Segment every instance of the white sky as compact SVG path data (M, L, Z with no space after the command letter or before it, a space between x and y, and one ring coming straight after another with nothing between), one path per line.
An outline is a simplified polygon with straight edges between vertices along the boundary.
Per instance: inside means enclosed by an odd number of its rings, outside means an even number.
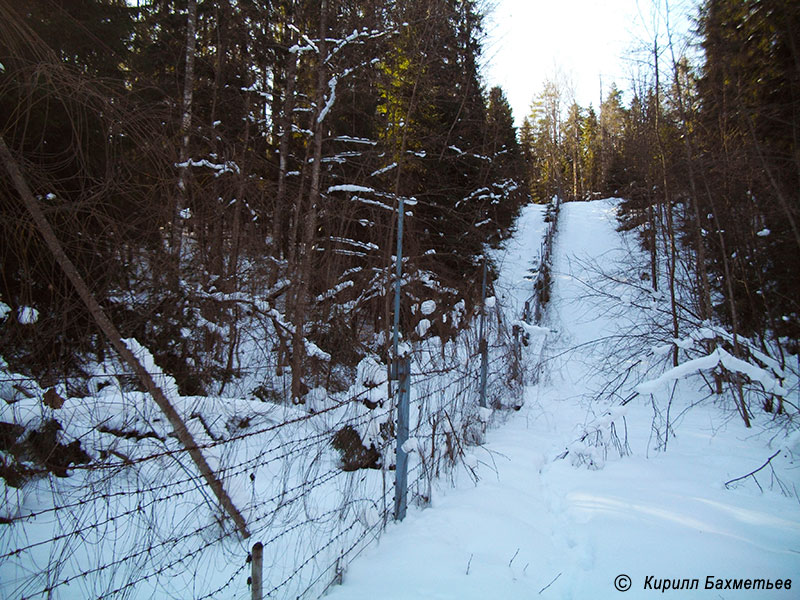
M659 0L494 0L496 7L488 16L485 24L488 36L484 46L485 75L488 88L498 84L503 88L514 112L515 122L519 125L528 113L531 102L548 78L553 79L559 72L573 88L576 100L582 106L599 106L601 75L604 96L614 81L623 90L628 89L634 66L630 50L643 45L644 40L652 40L652 6ZM672 11L680 12L680 6L687 3L682 0L674 0L669 4Z

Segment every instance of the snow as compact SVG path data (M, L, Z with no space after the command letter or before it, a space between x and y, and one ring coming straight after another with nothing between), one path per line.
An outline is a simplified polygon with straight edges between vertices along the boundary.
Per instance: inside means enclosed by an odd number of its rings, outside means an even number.
M419 337L424 337L431 325L430 320L422 318L418 323L416 327L416 332Z
M397 167L397 163L393 162L385 167L376 170L369 175L372 177L377 176L385 173Z
M223 163L214 163L206 159L195 160L193 159L188 159L187 161L175 163L175 167L179 168L198 167L205 167L216 171L214 176L218 177L226 173L234 173L239 174L240 170L238 165L232 161L226 161Z
M428 316L435 312L436 308L436 301L428 299L422 302L420 306L420 310L422 314Z
M547 226L544 220L545 206L531 204L523 207L516 225L517 234L507 241L503 251L497 254L489 254L499 270L498 278L495 282L495 295L503 306L513 315L521 315L526 301L531 297L530 274L539 253L540 245Z
M705 326L691 332L689 337L691 341L688 341L680 347L687 348L694 346L694 342L720 339L733 344L733 336L729 332L718 326L706 323ZM782 379L786 377L786 373L780 366L776 360L766 355L760 350L752 345L745 342L740 337L739 344L745 346L748 353L756 360L760 362L770 369L775 376Z
M19 323L24 325L33 324L38 321L39 314L38 310L32 307L26 306L21 306L18 310L17 319Z
M325 362L330 361L331 357L330 354L320 349L317 345L310 341L306 340L305 343L305 349L308 356L312 357Z
M377 145L378 142L370 139L350 136L338 136L334 138L334 141L340 141L342 142L353 143L371 145Z
M417 438L409 438L401 446L403 451L408 454L420 451L421 443Z
M705 356L688 361L671 369L655 379L639 384L635 390L641 394L652 394L661 388L664 384L682 379L688 375L703 370L709 370L721 365L733 372L738 372L748 376L751 381L757 381L762 384L766 392L784 396L788 394L788 390L782 387L779 382L763 369L731 355L722 348L718 348L711 353Z
M289 52L296 53L294 52L312 51L319 53L319 50L315 43L304 33L299 30L293 23L288 23L287 27L292 30L299 35L308 45L308 47L302 47L298 45L292 46L289 50Z
M317 118L317 123L322 123L322 122L334 104L336 99L336 86L338 82L338 78L335 76L329 80L328 85L330 93L325 105L320 112Z
M519 328L530 338L519 355L527 370L518 412L477 407L471 396L459 395L481 429L482 441L460 449L462 465L432 485L428 507L412 504L403 523L389 523L382 538L344 566L343 582L324 597L336 600L435 598L445 599L615 598L614 577L630 575L633 593L624 597L641 598L646 577L698 578L700 590L681 590L677 598L739 597L702 590L706 577L787 579L800 571L800 504L797 499L800 431L776 431L773 415L755 412L752 429L745 429L733 406L708 398L696 373L721 364L774 392L796 391L796 377L767 355L749 347L746 362L723 350L731 335L710 323L672 339L634 341L628 329L650 314L654 294L631 292L630 286L598 280L598 268L630 274L636 253L616 230L616 203L607 201L564 204L556 236L552 296L541 324L531 325L522 320L545 227L543 206L524 207L513 237L488 254L498 270L491 321L506 329ZM129 547L153 555L141 576L153 573L153 564L169 567L165 577L124 591L127 598L197 597L230 581L214 598L248 598L246 557L253 541L264 541L271 589L294 571L304 580L270 597L295 597L363 531L381 527L381 494L394 483L392 469L343 473L329 444L310 446L345 421L354 425L365 444L377 443L392 417L387 366L378 355L366 355L355 367L352 387L339 396L320 387L308 391L303 408L241 397L181 397L174 379L160 371L151 353L133 338L125 342L154 376L195 437L209 463L225 470L225 488L253 526L253 538L241 542L218 530L219 509L207 499L191 468L179 463L173 431L148 395L110 385L121 366L112 361L94 367L90 400L67 397L60 413L40 402L44 391L29 378L0 380L0 420L34 427L55 416L64 424L64 441L81 439L89 452L110 451L107 470L76 470L67 478L33 480L21 490L0 486L0 518L25 517L21 525L0 524L25 544L43 544L0 562L0 583L32 577L58 555L59 571L28 590L35 592L99 565L121 561L107 581L58 586L53 597L95 597L123 583L137 565L126 563ZM418 370L420 353L467 363L469 348L430 337L418 346L402 341L399 354L412 356L412 402L426 393ZM66 546L48 545L63 513L48 513L56 501L82 499L90 485L100 492L75 513L87 527ZM428 317L438 310L454 325L467 318L466 302L426 271L414 275L427 286L453 294L454 306L423 300L417 313ZM256 307L275 329L289 335L294 329L278 308L250 295L216 293L207 297ZM430 431L415 429L403 447L423 470L431 449ZM356 267L319 298L324 300L352 286ZM142 440L97 432L97 426L147 434ZM665 370L666 355L680 347L683 364ZM226 329L197 315L197 326L227 336ZM330 357L308 340L305 352L326 362ZM773 457L766 472L732 483ZM639 386L662 390L676 393L631 394ZM242 438L218 445L232 426ZM140 463L129 471L118 454ZM0 302L0 318L15 312ZM343 546L323 546L342 535ZM630 357L613 362L621 347ZM186 556L186 564L171 564L175 556ZM612 382L619 391L600 395ZM790 598L781 590L767 597ZM9 534L5 549L17 547ZM414 406L412 420L423 416ZM474 382L476 371L462 378Z
M762 237L766 237L770 235L771 231L767 228L765 227L756 234L757 236Z
M331 236L329 239L334 242L345 244L360 248L366 250L370 251L380 249L377 245L371 242L366 243L346 238Z
M549 332L542 357L548 375L525 389L525 406L487 433L485 444L469 448L452 485L440 481L428 508L412 507L403 523L391 523L383 537L347 567L341 586L333 588L325 598L344 600L434 598L466 600L548 598L559 599L618 598L613 581L623 573L631 579L631 598L651 597L644 586L666 579L698 579L698 588L672 594L679 598L794 597L791 592L725 594L704 589L706 577L725 579L751 578L790 579L800 572L800 504L792 491L785 497L765 473L759 489L753 482L726 487L723 483L759 467L774 451L771 444L783 449L771 463L791 491L800 481L795 465L800 451L800 433L776 439L768 417L757 419L752 430L746 430L733 409L705 400L689 374L693 367L723 362L769 385L767 370L736 363L717 350L684 370L671 404L673 413L668 450L659 447L656 414L666 410L666 402L640 395L624 405L594 393L607 384L612 340L640 317L635 307L610 304L623 293L605 296L589 294L597 266L622 265L631 252L615 229L615 203L607 201L564 204L556 238L552 297L542 328ZM525 275L536 252L542 226L538 207L524 209L515 235L494 258L500 266L500 306L520 305L530 292Z
M394 208L388 205L378 201L357 196L353 196L349 199L368 205L373 206L390 211L394 211Z
M368 355L359 362L356 371L356 381L360 384L367 387L372 388L379 386L387 380L386 369L376 358Z
M344 289L355 286L353 280L347 280L341 282L321 295L317 296L316 301L319 302L329 299L335 296Z
M525 331L528 335L535 336L540 336L544 337L551 333L551 330L545 327L538 326L529 324L524 321L520 320L512 321L512 325L516 325Z
M330 186L327 190L328 195L329 193L340 191L358 193L358 192L365 193L369 193L374 192L374 189L369 187L359 185L351 184L341 184L339 185Z

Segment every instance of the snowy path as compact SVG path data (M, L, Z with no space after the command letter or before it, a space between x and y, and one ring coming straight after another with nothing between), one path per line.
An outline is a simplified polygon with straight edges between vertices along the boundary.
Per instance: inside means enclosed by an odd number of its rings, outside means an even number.
M613 205L606 201L564 205L556 241L553 296L547 324L558 331L548 342L548 353L562 357L550 361L549 378L527 391L526 405L489 433L485 446L475 449L481 479L476 485L461 471L453 488L443 483L430 509L411 509L404 523L391 525L383 538L348 567L342 586L332 589L328 599L519 599L536 598L583 599L660 597L662 580L678 585L697 578L700 589L672 592L672 598L800 598L800 504L797 499L747 484L727 491L722 482L757 468L770 453L768 431L744 429L733 414L709 403L687 410L677 421L668 452L656 452L651 433L653 410L649 399L637 398L627 408L626 421L631 454L622 458L611 450L602 457L574 442L586 430L603 430L605 408L590 400L590 393L600 382L594 371L607 361L608 345L593 345L590 341L615 335L637 316L614 311L602 298L586 296L588 257L609 266L627 255L615 228ZM792 590L703 590L708 576L721 580L756 579L792 579ZM527 227L523 221L509 252L504 281L518 281L528 259L520 252ZM631 589L623 595L613 587L616 576L630 576ZM596 470L574 464L574 459L595 461ZM541 222L529 214L529 227L540 227ZM789 471L797 482L797 467ZM675 410L684 408L676 398ZM560 458L567 447L571 454Z

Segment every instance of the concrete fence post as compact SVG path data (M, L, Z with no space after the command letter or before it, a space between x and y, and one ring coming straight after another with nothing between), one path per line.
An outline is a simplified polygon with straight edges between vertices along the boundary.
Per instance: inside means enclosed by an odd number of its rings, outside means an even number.
M252 546L251 563L251 600L263 600L263 546L261 542L258 542Z

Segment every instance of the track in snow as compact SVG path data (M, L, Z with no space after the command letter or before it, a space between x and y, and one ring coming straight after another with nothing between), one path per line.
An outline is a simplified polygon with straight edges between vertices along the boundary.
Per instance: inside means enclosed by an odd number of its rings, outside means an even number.
M485 446L472 450L480 464L478 485L462 475L452 489L442 483L429 509L412 509L403 524L392 524L379 542L348 567L342 584L326 596L335 600L412 599L583 599L660 597L662 591L644 588L663 579L699 579L699 590L673 592L679 598L796 598L800 584L800 502L767 489L763 494L752 484L726 490L723 482L757 467L770 454L768 429L745 430L732 410L708 402L687 410L674 422L675 434L666 453L657 451L651 426L655 409L649 398L638 397L627 406L624 423L631 455L622 457L611 448L607 453L576 441L587 431L610 432L605 413L619 402L592 398L615 367L609 356L620 349L625 331L642 317L633 308L597 293L595 267L633 277L639 274L624 263L637 253L625 247L616 229L614 201L563 204L555 251L553 292L545 324L556 330L547 341L547 375L538 386L527 388L525 406L488 434ZM531 258L525 247L537 248L542 223L533 212L526 212L503 262L501 281L508 294L526 295L524 273ZM753 578L782 579L797 577L792 590L726 591L703 589L707 575L723 579ZM696 400L690 388L674 400L675 415ZM798 482L797 471L783 455L779 475ZM632 587L623 597L614 587L615 577L629 575ZM621 411L616 417L617 432L624 439Z

